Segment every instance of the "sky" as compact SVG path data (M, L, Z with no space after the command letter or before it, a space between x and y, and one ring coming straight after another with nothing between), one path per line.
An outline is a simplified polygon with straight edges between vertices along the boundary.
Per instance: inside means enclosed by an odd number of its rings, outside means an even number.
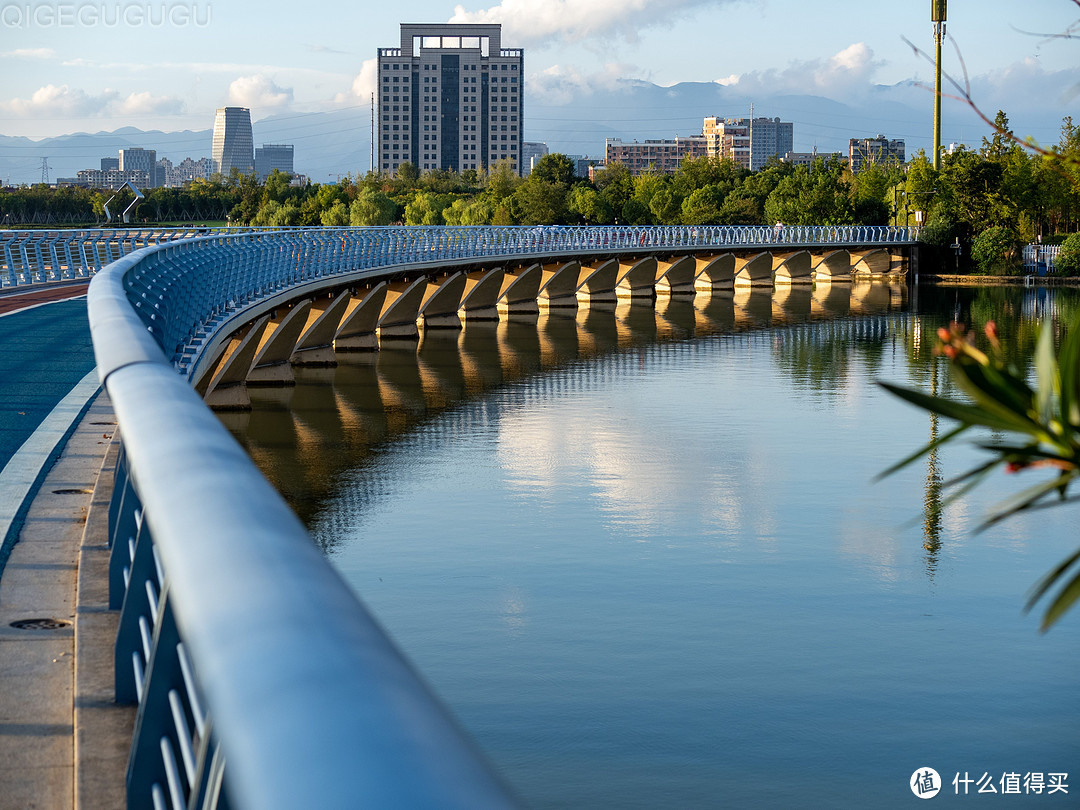
M497 5L417 0L408 3L253 0L0 0L0 134L40 138L76 132L112 131L126 126L167 131L210 129L217 106L250 106L254 121L273 115L295 116L299 138L305 114L367 106L375 78L374 59L379 47L397 47L400 22L484 21L503 24L503 46L525 48L526 139L532 139L529 123L540 126L546 112L633 78L667 86L682 82L720 82L745 94L786 92L821 96L856 105L878 86L914 81L933 85L933 65L907 42L933 54L929 0L878 3L859 0L503 0ZM974 96L990 113L1005 108L1018 133L1055 143L1057 130L1024 131L1024 117L1055 109L1051 121L1080 111L1080 41L1057 37L1080 19L1080 0L954 0L950 4L944 68L961 81L966 69ZM711 110L702 115L745 116L746 110ZM946 115L943 141L955 140Z

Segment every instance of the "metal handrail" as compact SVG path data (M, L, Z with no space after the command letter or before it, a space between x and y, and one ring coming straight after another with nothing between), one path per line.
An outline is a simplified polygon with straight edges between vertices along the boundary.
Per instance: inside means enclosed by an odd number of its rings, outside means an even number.
M154 584L155 600L148 624L161 636L166 602L197 679L212 729L227 762L229 800L234 807L269 808L378 806L385 807L509 807L516 801L312 541L302 525L232 437L169 362L128 302L123 278L154 252L144 248L112 264L94 279L89 292L89 312L99 373L112 401L123 438L125 481L119 492L136 505L127 522L141 538L149 534L164 580ZM151 670L157 675L156 653L147 651L139 691L142 702L153 702ZM152 791L160 797L183 794L164 787L179 777L174 765ZM151 719L149 747L173 739ZM132 563L124 608L139 595ZM151 795L129 796L129 807L151 805ZM205 773L187 780L190 793L207 780ZM114 523L124 525L123 507L117 507ZM203 746L205 760L217 749ZM211 803L203 790L199 802Z

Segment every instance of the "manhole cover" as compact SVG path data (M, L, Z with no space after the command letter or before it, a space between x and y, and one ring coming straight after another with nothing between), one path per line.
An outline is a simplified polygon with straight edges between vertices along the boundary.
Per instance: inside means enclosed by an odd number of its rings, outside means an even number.
M42 630L53 630L62 629L70 626L70 622L63 620L52 618L32 618L13 621L10 626L17 629Z

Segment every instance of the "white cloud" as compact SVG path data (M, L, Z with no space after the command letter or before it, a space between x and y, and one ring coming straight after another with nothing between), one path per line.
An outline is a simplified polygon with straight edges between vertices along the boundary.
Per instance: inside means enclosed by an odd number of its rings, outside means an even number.
M37 89L28 99L17 98L0 103L0 107L9 114L18 118L65 118L94 117L102 115L118 96L117 92L107 89L98 95L89 95L79 88L72 89L67 84L58 86L50 84Z
M288 106L293 101L293 90L289 88L281 88L263 73L238 78L230 84L228 92L228 103L233 106L247 107L252 109L281 108Z
M872 50L864 43L860 42L851 45L829 58L794 62L782 70L773 69L737 74L715 80L719 84L737 89L744 94L755 93L785 94L789 93L821 95L839 100L850 100L853 95L865 93L871 88L874 74L883 63L874 59Z
M106 89L99 94L89 94L78 88L72 88L67 85L58 86L50 84L39 88L28 99L18 98L0 102L0 109L13 117L28 119L122 117L149 115L172 115L181 113L184 107L183 102L177 98L153 96L150 92L135 92L122 99L116 90Z
M0 57L4 58L27 59L50 59L56 57L56 52L50 48L33 48L31 49L17 49L10 51L0 53Z
M477 11L469 11L460 5L455 7L451 23L500 23L503 27L504 41L525 46L539 44L549 40L575 41L614 38L636 41L640 30L656 26L669 27L702 7L729 5L734 0L503 0L499 5Z
M183 102L175 97L163 96L155 96L148 92L132 93L124 99L115 104L116 111L123 115L173 115L182 113L184 108Z
M585 73L572 66L556 65L529 77L527 81L527 89L530 99L543 104L564 105L597 92L613 92L638 80L624 78L635 73L635 67L618 63L608 63L601 72Z
M372 94L376 91L377 79L377 59L367 59L362 63L360 73L355 76L349 91L337 94L334 99L335 104L350 105L359 102L365 103L369 102Z

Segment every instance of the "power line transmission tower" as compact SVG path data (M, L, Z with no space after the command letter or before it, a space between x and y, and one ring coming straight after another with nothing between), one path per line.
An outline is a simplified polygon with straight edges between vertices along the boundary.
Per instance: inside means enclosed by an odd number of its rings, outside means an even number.
M50 181L49 178L49 172L48 157L41 157L41 183L48 185Z

